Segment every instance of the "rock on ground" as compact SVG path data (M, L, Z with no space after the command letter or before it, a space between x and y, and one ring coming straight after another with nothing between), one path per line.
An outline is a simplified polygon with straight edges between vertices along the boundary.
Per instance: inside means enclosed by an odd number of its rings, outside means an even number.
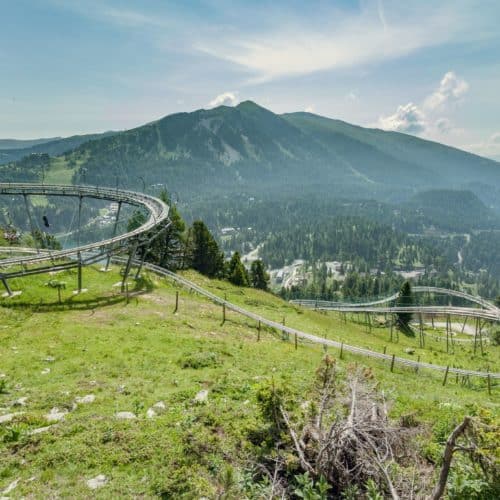
M81 404L86 404L91 403L95 401L95 395L91 394L81 397L77 397L75 398L75 402Z
M51 409L51 411L46 415L45 416L46 420L50 422L55 422L63 420L68 412L65 410L59 410L59 408L55 407Z
M103 474L99 474L99 475L93 478L86 481L87 485L90 489L97 489L102 487L106 485L108 481L107 477Z
M9 494L10 492L16 488L20 480L21 479L17 479L13 481L3 490L2 494L5 495Z
M159 401L153 405L153 408L156 410L164 410L166 409L166 405L163 401Z
M117 412L114 416L118 419L135 419L136 417L135 413L123 411L125 412Z
M42 428L37 428L33 430L28 433L30 435L35 435L43 433L48 431L56 425L48 425L50 426L40 427Z
M205 389L200 391L196 394L196 395L194 399L195 402L200 403L206 402L208 398L208 395L209 391Z
M3 423L7 423L11 421L14 417L22 413L20 412L15 412L17 413L13 413L2 415L0 417L0 424Z

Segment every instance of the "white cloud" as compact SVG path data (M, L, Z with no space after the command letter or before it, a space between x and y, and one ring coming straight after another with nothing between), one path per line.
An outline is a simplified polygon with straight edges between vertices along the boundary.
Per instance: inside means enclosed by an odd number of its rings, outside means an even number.
M459 77L453 72L449 70L443 77L438 88L426 99L424 105L427 109L432 110L444 107L445 105L460 101L461 99L469 89L469 85L463 78Z
M427 126L424 115L416 105L411 102L405 105L400 105L394 114L386 117L380 117L378 124L382 129L413 134L418 134L424 131Z
M312 106L307 106L304 111L308 113L314 113L314 107Z
M234 106L238 104L239 100L234 92L224 92L213 99L209 102L208 106L212 108L223 105L228 106Z
M437 119L436 114L439 110L443 110L449 104L456 103L460 101L468 90L470 85L462 78L457 76L454 72L449 71L442 78L437 89L431 94L424 99L422 107L412 103L411 102L405 105L400 105L394 114L386 117L382 116L379 118L378 126L386 130L391 130L415 134L421 134L425 132L432 132L443 135L453 133L458 133L463 131L454 127L450 119L442 116Z
M483 141L478 143L469 145L469 146L465 148L477 154L495 159L500 161L500 131L491 135L490 137Z

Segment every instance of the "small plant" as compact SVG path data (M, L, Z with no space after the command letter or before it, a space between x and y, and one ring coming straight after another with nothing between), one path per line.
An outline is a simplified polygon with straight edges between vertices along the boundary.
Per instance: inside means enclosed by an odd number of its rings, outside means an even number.
M180 359L178 362L181 367L185 369L188 368L197 369L209 367L214 367L222 364L217 353L210 351L206 352L201 352L188 355Z
M21 430L18 428L12 427L8 427L5 431L4 433L3 440L4 443L11 443L19 441L21 434Z
M6 380L2 378L1 380L0 378L0 394L8 394L7 385L7 384Z
M293 491L296 496L305 500L327 500L327 493L330 487L326 480L322 476L316 482L310 477L308 471L306 473L294 476L298 487Z
M134 403L134 412L137 416L140 412L140 411L144 409L144 403L138 400L137 399Z
M361 493L360 489L359 489L358 485L354 484L349 484L341 493L341 498L344 500L356 500L360 497Z
M368 499L369 500L384 500L384 496L381 494L377 485L373 479L369 479L366 483L365 485L366 489L366 495Z

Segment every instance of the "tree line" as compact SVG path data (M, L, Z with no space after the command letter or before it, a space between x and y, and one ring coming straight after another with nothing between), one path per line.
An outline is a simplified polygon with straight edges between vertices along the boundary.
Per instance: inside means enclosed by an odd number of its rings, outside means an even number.
M204 222L200 220L196 220L188 227L175 205L171 203L167 192L163 191L160 195L161 199L170 206L170 223L163 228L156 228L149 234L150 243L147 247L139 249L146 261L172 270L185 269L191 268L210 278L226 279L237 286L250 286L264 290L268 290L269 277L262 260L255 260L251 265L250 270L247 270L243 263L239 252L234 252L229 260L225 259L224 254L216 240ZM131 231L145 222L145 215L140 211L135 211L129 221L127 230Z

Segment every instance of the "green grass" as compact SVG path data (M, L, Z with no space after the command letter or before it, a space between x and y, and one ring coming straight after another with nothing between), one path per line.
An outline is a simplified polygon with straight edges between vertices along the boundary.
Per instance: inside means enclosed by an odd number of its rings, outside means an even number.
M13 282L11 288L24 290L21 296L11 299L0 299L0 370L6 387L0 393L0 415L20 411L11 423L0 424L0 492L15 479L21 479L11 496L88 498L151 497L157 495L213 498L220 489L221 477L228 462L243 472L253 451L248 435L262 424L255 398L259 385L272 377L287 387L298 400L306 399L315 371L324 353L318 346L300 343L298 349L265 328L258 343L256 324L229 311L225 324L221 326L221 308L154 275L148 275L128 300L113 285L120 280L117 267L107 274L93 269L84 269L84 284L89 292L75 296L76 274L67 272L52 276L31 277ZM458 419L474 404L499 409L495 391L489 396L483 384L473 383L471 387L456 384L452 377L443 388L441 375L428 372L417 374L398 368L391 374L388 366L373 360L346 354L339 363L341 371L354 362L370 367L392 404L392 417L413 413L417 420L429 426L443 418L447 422ZM355 345L363 345L401 355L407 345L415 346L417 340L400 337L399 343L388 344L388 329L376 328L369 335L362 324L344 323L336 316L300 310L271 295L251 289L238 289L225 282L211 281L191 271L186 276L219 295L268 317L315 334L338 338ZM44 416L54 407L70 410L64 419L45 433L30 435L30 431L49 425ZM57 291L44 285L51 277L67 283L62 306L57 303ZM86 487L86 480L105 473L109 480L107 485L93 492ZM453 358L440 351L416 350L434 362L452 362ZM160 400L167 405L166 411L152 420L146 418L146 410ZM457 361L480 369L484 359L468 359L469 352L458 352ZM130 421L116 420L115 413L121 411L135 412L139 418ZM204 388L209 391L207 404L193 404L194 396ZM75 398L94 393L95 401L72 408ZM487 358L492 367L498 362L498 352L489 347ZM179 311L174 315L175 292L180 291ZM26 396L26 406L14 407L12 402Z
M67 161L62 157L58 157L54 158L51 158L49 170L48 168L45 175L45 183L50 184L71 184L73 175L83 161L78 161L74 167L69 167Z

